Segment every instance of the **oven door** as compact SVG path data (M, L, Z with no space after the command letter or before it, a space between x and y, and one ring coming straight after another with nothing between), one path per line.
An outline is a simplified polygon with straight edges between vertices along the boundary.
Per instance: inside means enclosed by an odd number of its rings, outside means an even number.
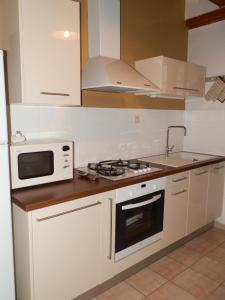
M162 235L163 227L164 199L164 189L156 192L123 202L116 204L116 227L115 250L115 261L119 260L144 247L160 239Z

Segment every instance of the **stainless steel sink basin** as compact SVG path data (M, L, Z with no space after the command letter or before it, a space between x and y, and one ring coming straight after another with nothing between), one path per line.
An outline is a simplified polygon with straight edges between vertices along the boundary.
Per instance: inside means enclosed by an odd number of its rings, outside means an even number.
M142 158L141 160L148 162L175 167L180 167L186 165L195 163L201 161L203 161L211 159L216 158L216 156L210 155L201 154L189 152L187 152L181 151L183 152L178 152L170 154L168 157L165 155L150 156L148 157Z

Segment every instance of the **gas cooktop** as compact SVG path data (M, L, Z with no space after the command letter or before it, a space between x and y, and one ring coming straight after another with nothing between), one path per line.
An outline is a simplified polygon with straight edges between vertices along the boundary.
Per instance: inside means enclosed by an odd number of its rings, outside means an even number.
M113 160L101 161L97 163L89 163L87 167L80 168L79 167L78 172L80 172L80 175L85 174L93 176L99 176L112 180L119 180L132 177L151 173L160 171L161 169L153 167L149 164L151 163L136 159L130 160L124 160L118 159L120 160Z

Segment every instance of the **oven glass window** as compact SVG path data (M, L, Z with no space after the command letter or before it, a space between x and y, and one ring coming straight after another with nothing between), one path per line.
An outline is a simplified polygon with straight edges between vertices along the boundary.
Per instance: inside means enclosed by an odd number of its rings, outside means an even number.
M52 175L54 172L54 155L52 151L44 151L40 152L35 152L19 154L18 157L18 169L19 177L21 180L34 178Z
M116 253L131 246L162 231L163 229L163 223L164 201L164 190L156 193L152 193L151 195L147 195L131 200L117 204L116 209ZM158 200L152 203L146 204L151 198L156 196Z

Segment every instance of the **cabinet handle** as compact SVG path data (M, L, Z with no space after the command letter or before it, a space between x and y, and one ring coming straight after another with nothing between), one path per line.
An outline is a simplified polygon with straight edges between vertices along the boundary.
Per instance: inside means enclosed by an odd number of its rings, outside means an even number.
M179 182L180 182L187 179L187 177L185 177L181 178L172 180L172 182L176 183Z
M220 167L215 167L214 170L218 170L223 169L225 168L225 166L218 166Z
M185 189L176 193L173 193L170 195L175 196L188 192L187 191L187 190Z
M112 226L113 228L112 221L113 205L113 199L111 198L107 199L110 201L110 227L109 242L109 252L108 259L111 260L112 258Z
M173 87L174 89L178 90L191 91L198 92L201 90L197 89L190 88L178 87Z
M71 210L61 213L60 213L46 217L40 218L35 219L39 222L40 222L54 218L59 217L63 215L69 214L74 212L86 209L102 204L101 202L99 202L92 204L88 205L75 209Z
M46 92L42 92L39 94L43 95L58 96L62 96L69 97L70 95L71 94L64 93L60 93Z
M196 173L194 174L197 176L198 176L208 173L208 171L202 171L204 172Z

